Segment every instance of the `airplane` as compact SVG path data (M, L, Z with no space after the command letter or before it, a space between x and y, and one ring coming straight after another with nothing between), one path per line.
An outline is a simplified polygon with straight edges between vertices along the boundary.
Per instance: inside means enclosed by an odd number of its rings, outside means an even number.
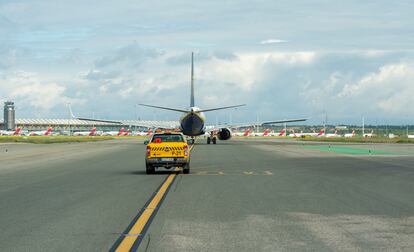
M319 137L324 135L324 130L322 129L318 132L314 132L316 131L309 133L303 133L303 135L308 136L315 137Z
M125 129L123 128L122 128L118 131L112 131L104 132L103 131L102 136L120 136L124 133Z
M337 133L336 129L334 133L330 133L323 135L328 138L341 137L341 135L337 134Z
M352 133L348 133L344 134L344 137L347 138L351 138L355 137L356 133L355 135L355 130L353 130Z
M145 131L140 131L136 132L136 135L139 136L150 136L152 135L152 131L150 128L147 132Z
M266 129L261 133L253 133L253 136L270 136L271 129L270 131L270 129Z
M179 120L180 130L183 134L190 138L192 143L194 143L196 137L204 135L208 132L211 134L207 138L207 144L211 143L216 144L216 140L226 140L230 139L232 135L231 128L244 127L241 125L235 125L231 126L227 125L222 126L218 125L206 126L205 121L206 118L204 113L214 111L235 108L244 106L247 104L242 104L219 107L203 109L195 106L194 85L194 52L191 55L191 80L190 103L190 107L186 109L181 109L169 107L144 104L138 104L138 105L147 107L160 109L183 113ZM268 124L272 124L292 122L306 121L308 118L301 118L299 119L280 120L272 121L251 123L247 126L260 126ZM90 120L111 122L114 123L115 121L81 118L76 118L80 120Z
M414 137L414 135L407 135L408 138L413 139Z
M93 127L91 131L87 131L75 132L74 131L73 136L95 136L97 135L96 131L96 127Z
M52 128L50 127L45 131L35 131L29 132L29 134L27 135L32 136L50 136L52 133Z
M278 137L285 136L286 131L285 131L283 128L280 132L276 133L273 131L268 134L270 136L277 136Z
M364 133L363 136L365 138L369 138L377 136L373 133L373 129L370 133Z
M322 129L318 132L307 132L303 133L302 131L299 133L295 133L293 129L292 132L293 133L289 134L289 137L301 137L305 136L318 137L324 136L324 130Z
M300 137L302 136L302 133L297 133L292 129L290 134L287 136L291 137L295 137L293 138Z
M21 128L19 127L17 127L15 131L0 130L0 135L3 136L17 136L21 135Z
M122 134L119 135L122 136L126 136L131 135L131 131L129 128L126 132L125 130Z
M195 106L194 87L194 53L192 53L191 58L191 80L190 103L190 107L187 109L178 109L169 107L149 105L147 104L140 104L138 105L154 108L168 110L178 112L182 112L183 114L180 118L180 129L183 134L191 138L193 143L195 138L209 132L210 136L207 137L207 144L211 143L216 144L216 139L222 140L226 140L230 139L232 135L231 128L238 127L235 125L232 127L228 125L222 126L217 125L208 127L206 127L205 122L205 118L204 112L208 112L245 106L246 104L233 105L213 108L203 109ZM308 120L304 118L300 119L296 119L282 120L263 122L259 123L260 122L248 124L253 126L269 124L273 124L291 122L296 122Z
M245 137L250 135L250 131L251 129L249 128L247 129L243 132L234 132L233 135L236 136L245 136Z

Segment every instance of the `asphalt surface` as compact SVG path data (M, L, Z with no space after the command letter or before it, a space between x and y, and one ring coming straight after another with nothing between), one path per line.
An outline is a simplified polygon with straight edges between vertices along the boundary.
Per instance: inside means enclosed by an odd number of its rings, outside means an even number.
M254 140L236 139L215 145L197 144L192 152L191 175L178 174L144 235L138 251L414 251L414 145L346 145L346 150L356 154L342 153L343 148L307 148L321 144L293 142L286 140ZM0 152L0 251L108 251L170 173L162 171L154 175L146 175L144 161L145 147L138 139L88 143L39 145L25 144L1 144ZM368 149L377 154L364 154L357 150Z

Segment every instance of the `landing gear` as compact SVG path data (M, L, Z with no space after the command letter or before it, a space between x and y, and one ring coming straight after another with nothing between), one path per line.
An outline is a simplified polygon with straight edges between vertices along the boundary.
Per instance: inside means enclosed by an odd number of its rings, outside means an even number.
M217 136L215 134L211 133L211 135L207 137L207 144L211 144L212 141L212 144L216 144L217 142Z
M190 163L188 163L184 165L182 169L183 169L183 174L189 174L190 172Z
M150 164L147 163L146 166L146 174L154 174L155 172L155 167Z

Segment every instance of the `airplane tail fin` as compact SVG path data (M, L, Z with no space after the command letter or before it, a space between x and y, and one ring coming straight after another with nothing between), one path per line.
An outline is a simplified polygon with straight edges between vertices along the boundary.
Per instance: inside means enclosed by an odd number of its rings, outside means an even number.
M45 133L44 135L47 136L52 132L52 128L50 126Z
M16 135L19 135L21 130L21 128L19 127L17 128L16 128L15 132L12 134Z
M68 104L69 111L72 118L76 118L73 113L71 108L71 104Z
M195 106L194 95L194 52L192 52L191 57L191 92L190 96L191 94L190 101L190 107L194 107Z

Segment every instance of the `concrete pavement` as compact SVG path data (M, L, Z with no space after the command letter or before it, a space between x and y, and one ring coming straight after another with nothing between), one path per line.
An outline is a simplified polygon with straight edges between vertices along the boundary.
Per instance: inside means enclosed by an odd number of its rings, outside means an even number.
M412 145L376 146L368 148L385 149L390 155L355 155L326 151L322 148L306 149L302 143L293 141L255 140L238 139L213 145L199 144L192 150L191 175L178 174L156 214L152 219L139 246L139 251L350 251L412 251L414 247L414 168L414 149ZM56 144L38 147L34 145L18 145L0 156L0 250L5 251L104 251L110 249L138 213L170 173L162 172L155 175L146 175L144 161L145 148L141 140L120 140L107 142L72 144ZM33 158L33 152L42 153ZM44 154L54 150L54 155ZM361 149L368 146L352 146Z

